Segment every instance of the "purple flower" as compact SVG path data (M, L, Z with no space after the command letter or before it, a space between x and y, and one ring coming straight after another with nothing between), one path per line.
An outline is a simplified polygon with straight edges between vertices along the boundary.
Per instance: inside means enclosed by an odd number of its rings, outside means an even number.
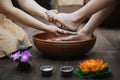
M10 59L11 58L15 61L17 59L19 59L20 55L20 51L19 51L15 53L10 55Z
M22 62L28 62L29 61L29 57L31 57L32 56L29 50L25 50L24 52L20 51L19 51L15 53L10 55L10 58L14 60L14 62L17 58L18 59Z
M31 51L25 50L27 51L22 52L20 57L22 58L20 58L21 62L28 62L30 56L31 57L32 56L30 52Z
M29 50L27 50L21 53L21 57L25 55L28 57L32 56Z
M22 61L20 62L28 62L29 58L28 56L24 55L23 55L20 60Z

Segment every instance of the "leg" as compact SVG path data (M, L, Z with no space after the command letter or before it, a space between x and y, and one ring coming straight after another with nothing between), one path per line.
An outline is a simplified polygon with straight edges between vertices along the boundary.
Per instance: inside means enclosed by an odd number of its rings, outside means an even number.
M91 17L87 23L78 33L78 35L73 36L75 35L73 35L63 39L64 40L87 40L91 38L95 29L99 26L108 15L112 12L115 7L115 4L114 4L110 6L106 8L105 8L102 10L96 13L92 16Z
M25 31L20 27L14 23L10 20L5 17L4 16L3 22L5 23L2 24L6 30L13 34L17 39L19 43L19 45L25 44L25 45L29 47L30 46L32 46L32 44L31 44L27 35Z
M9 54L17 50L18 49L17 44L18 46L18 41L16 37L9 32L8 30L4 29L4 28L1 24L0 26L0 46L1 44L0 49L0 58L4 57L5 56L8 54Z
M58 22L64 26L66 26L62 28L67 29L74 31L76 31L81 23L87 18L99 11L107 7L112 5L116 0L91 0L90 2L80 9L72 13L66 14L68 13L60 13L56 15L57 14L49 13L50 12L46 13L49 15L47 16L53 16L53 19Z

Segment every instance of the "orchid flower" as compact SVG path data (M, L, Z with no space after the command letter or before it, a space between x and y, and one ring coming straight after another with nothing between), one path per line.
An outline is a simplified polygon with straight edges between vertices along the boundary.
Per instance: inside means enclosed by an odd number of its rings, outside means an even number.
M30 56L31 57L32 56L30 52L31 51L25 50L27 51L22 52L20 57L22 58L20 58L21 62L28 62Z
M28 51L28 47L25 45L21 45L20 47L19 45L19 50L15 53L10 55L10 58L14 60L14 61L18 59L20 63L21 62L28 62L29 61L29 57L31 57L32 56L29 50Z
M16 52L15 54L11 54L10 57L11 58L15 61L17 59L19 59L20 55L20 51Z

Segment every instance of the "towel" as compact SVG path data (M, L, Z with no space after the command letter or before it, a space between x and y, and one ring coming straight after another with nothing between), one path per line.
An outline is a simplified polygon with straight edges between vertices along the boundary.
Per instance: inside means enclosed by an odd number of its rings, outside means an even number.
M25 31L20 27L10 20L11 19L6 18L6 16L4 16L4 15L0 13L0 58L1 58L7 55L8 54L10 54L16 51L16 49L17 51L19 46L24 44L25 45L29 47L32 46L32 45L29 40Z

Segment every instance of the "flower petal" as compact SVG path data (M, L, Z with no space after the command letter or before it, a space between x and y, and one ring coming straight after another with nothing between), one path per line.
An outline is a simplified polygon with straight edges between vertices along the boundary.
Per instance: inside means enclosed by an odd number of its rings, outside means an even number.
M25 55L23 56L22 56L20 60L22 61L20 62L28 62L29 58L29 57Z
M20 51L19 51L15 53L10 55L10 59L11 58L14 60L19 59L20 55Z

